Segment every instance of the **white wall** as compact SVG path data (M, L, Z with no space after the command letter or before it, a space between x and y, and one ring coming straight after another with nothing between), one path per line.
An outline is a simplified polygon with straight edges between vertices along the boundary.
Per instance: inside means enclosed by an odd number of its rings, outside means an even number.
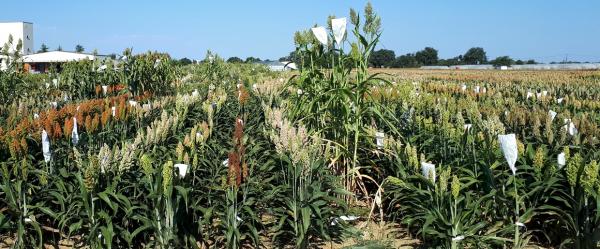
M33 27L33 23L19 22L12 22L8 23L0 23L0 46L4 47L4 44L8 42L8 38L12 33L13 39L13 45L11 48L13 52L20 38L23 43L23 47L21 51L23 55L31 54L35 53L34 46Z

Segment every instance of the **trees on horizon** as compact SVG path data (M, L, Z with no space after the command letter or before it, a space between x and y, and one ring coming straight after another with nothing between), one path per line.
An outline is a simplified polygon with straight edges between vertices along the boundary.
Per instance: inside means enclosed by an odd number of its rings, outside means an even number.
M478 65L482 64L503 65L511 65L516 64L520 65L527 64L537 64L536 60L515 60L507 56L501 56L491 61L489 61L485 50L481 47L473 47L469 49L463 54L447 59L438 59L438 50L432 47L425 47L425 48L414 53L409 53L395 57L394 58L395 52L387 49L382 49L374 51L371 55L369 62L371 67L402 68L414 68L422 66L441 66L464 65Z

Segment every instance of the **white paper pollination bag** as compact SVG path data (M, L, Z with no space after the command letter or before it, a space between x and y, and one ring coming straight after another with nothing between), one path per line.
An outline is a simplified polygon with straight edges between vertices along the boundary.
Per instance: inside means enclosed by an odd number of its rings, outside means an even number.
M566 129L568 131L569 135L574 136L578 133L578 131L574 123L570 120L572 119L564 119L564 124L565 122L564 129Z
M555 116L556 118L557 113L555 111L551 110L549 110L549 115L552 121L553 119L554 121Z
M186 164L175 164L173 167L178 169L178 174L179 178L184 178L186 176L187 172L189 166Z
M425 162L421 162L422 175L430 180L435 183L436 179L436 172L435 165L430 163Z
M384 145L384 140L385 134L382 132L376 132L375 136L376 138L376 144L378 149L383 149Z
M566 164L566 160L565 153L563 152L561 153L557 156L557 162L559 166L559 169L562 169Z
M518 151L516 138L515 134L509 134L505 135L498 135L498 137L501 149L508 164L514 176L515 174L516 176L516 169L515 165L518 157Z
M338 45L341 45L342 42L346 31L347 22L347 18L337 18L331 20L332 28L335 40Z
M472 129L472 124L464 124L463 126L464 130L469 131L470 131L471 127Z
M529 92L527 92L526 99L528 99L533 96L533 93Z
M324 45L322 46L327 46L328 44L328 39L327 32L324 27L314 27L316 28L311 28L312 31L315 36L320 43Z
M72 138L72 141L73 145L77 145L79 140L78 132L77 127L77 120L74 116L73 118L73 122L74 120L72 134L71 133Z
M46 163L50 161L51 157L50 146L50 140L49 140L47 132L44 130L43 129L41 138L42 142L42 150L44 158L44 160Z

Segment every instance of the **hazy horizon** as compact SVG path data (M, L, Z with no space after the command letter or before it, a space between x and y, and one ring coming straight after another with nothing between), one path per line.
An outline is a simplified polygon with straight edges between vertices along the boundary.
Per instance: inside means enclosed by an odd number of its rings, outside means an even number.
M206 51L210 49L225 58L233 56L244 58L251 56L274 60L287 55L294 50L293 35L295 31L308 28L315 24L324 25L328 15L347 16L350 7L362 11L367 1L324 2L318 1L284 2L280 1L234 1L200 2L195 1L150 3L133 1L73 2L61 0L46 4L32 4L23 9L21 1L10 0L4 3L5 9L14 10L3 14L0 21L25 21L34 23L34 33L35 51L44 43L53 51L60 45L65 50L72 50L79 43L89 52L95 49L104 54L119 53L129 46L136 52L144 52L148 50L167 52L176 58L202 59ZM498 56L507 55L515 59L534 59L542 62L561 61L565 59L576 61L600 61L600 34L596 32L600 17L596 12L600 9L600 1L493 1L462 1L458 2L440 1L415 2L383 1L373 0L372 5L382 19L383 33L379 48L395 50L396 56L415 52L429 46L438 50L440 58L449 58L463 54L471 47L484 47L490 60Z

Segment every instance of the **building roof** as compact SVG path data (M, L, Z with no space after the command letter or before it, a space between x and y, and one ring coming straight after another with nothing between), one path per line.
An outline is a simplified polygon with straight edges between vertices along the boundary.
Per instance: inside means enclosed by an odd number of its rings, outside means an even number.
M62 51L51 51L49 52L39 53L28 55L23 56L23 62L28 63L33 63L54 62L62 62L86 60L102 59L106 57L104 56L81 53Z
M268 66L275 66L282 65L282 62L277 61L273 61L268 60L264 61L260 61L256 63L262 64Z
M420 69L436 70L449 69L451 69L447 66L421 66Z
M296 70L298 69L296 64L292 62L286 61L261 61L256 63L261 64L262 64L268 67L270 67L268 68L275 71L290 70Z
M22 23L33 24L32 22L24 21L9 21L3 22L5 21L0 21L0 24L7 23Z
M512 65L510 69L517 70L596 70L600 69L600 63L567 63L565 64L540 64L518 65Z

